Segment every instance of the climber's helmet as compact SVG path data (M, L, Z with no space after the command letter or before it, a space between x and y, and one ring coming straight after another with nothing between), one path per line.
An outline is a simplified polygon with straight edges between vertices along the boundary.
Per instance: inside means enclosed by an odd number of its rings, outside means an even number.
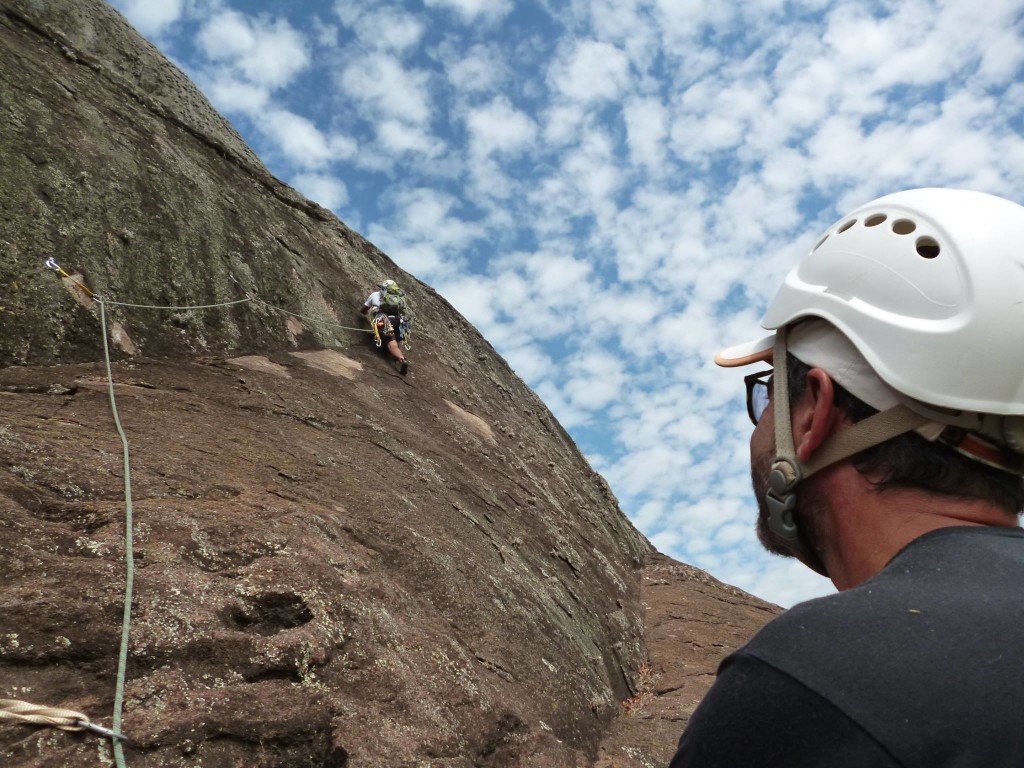
M791 328L806 318L820 318L838 330L903 404L939 424L955 425L1015 453L1024 453L1024 342L1024 207L1008 200L975 191L947 189L915 189L888 195L860 207L831 226L786 277L760 323L768 330ZM715 359L720 365L735 366L772 358L774 335L723 350Z

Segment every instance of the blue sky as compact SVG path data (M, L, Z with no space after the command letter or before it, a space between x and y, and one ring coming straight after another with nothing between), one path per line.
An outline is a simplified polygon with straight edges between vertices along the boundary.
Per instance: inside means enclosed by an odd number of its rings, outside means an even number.
M720 347L758 336L758 319L785 272L844 211L890 191L919 186L960 186L1024 201L1024 5L1003 0L796 1L577 0L114 0L113 5L192 78L278 177L331 210L457 307L541 396L614 489L625 512L661 551L783 606L834 590L830 583L796 563L763 553L754 535L742 374L716 369L710 359Z

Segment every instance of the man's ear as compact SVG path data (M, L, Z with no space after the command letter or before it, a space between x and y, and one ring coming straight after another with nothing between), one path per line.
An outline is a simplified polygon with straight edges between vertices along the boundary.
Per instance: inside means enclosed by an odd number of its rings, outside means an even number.
M840 414L834 405L835 387L829 374L820 368L812 368L807 374L807 387L798 404L794 404L793 421L793 435L797 458L802 462L808 462L821 445L834 430L838 422Z

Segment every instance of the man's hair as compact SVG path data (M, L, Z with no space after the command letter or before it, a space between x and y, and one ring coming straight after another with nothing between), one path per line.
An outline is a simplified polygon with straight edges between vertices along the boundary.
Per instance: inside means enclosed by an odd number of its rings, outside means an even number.
M980 500L994 504L1011 515L1019 515L1024 508L1024 478L989 466L964 456L946 444L937 441L930 442L914 432L909 432L856 454L852 459L854 467L880 490L888 488L909 488L965 499ZM877 410L854 396L833 380L835 393L834 402L855 423L875 414ZM790 354L787 362L790 402L796 402L807 390L807 375L811 368Z

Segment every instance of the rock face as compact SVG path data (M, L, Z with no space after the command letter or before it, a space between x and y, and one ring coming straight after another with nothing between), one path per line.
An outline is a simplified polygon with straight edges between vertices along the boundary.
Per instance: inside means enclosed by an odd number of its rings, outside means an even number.
M134 581L123 724L129 766L527 766L652 765L664 760L722 656L775 609L658 555L619 510L612 493L536 397L454 308L331 215L273 178L235 132L172 65L99 0L0 0L0 156L2 332L0 339L0 555L0 697L72 709L110 726L126 578L124 451L111 415L99 304L74 283L44 268L50 257L103 299L114 394L130 453ZM383 276L405 286L416 313L412 372L402 379L372 344L355 309ZM0 723L0 765L85 767L110 763L109 744L92 735ZM156 310L123 305L193 306L249 300L215 309Z
M655 553L649 557L642 573L641 600L645 630L644 642L646 657L640 668L634 696L623 702L623 714L612 725L602 742L595 768L653 768L666 766L674 753L679 738L692 713L713 681L719 662L730 651L741 645L762 625L779 613L781 609L716 580L700 570Z

